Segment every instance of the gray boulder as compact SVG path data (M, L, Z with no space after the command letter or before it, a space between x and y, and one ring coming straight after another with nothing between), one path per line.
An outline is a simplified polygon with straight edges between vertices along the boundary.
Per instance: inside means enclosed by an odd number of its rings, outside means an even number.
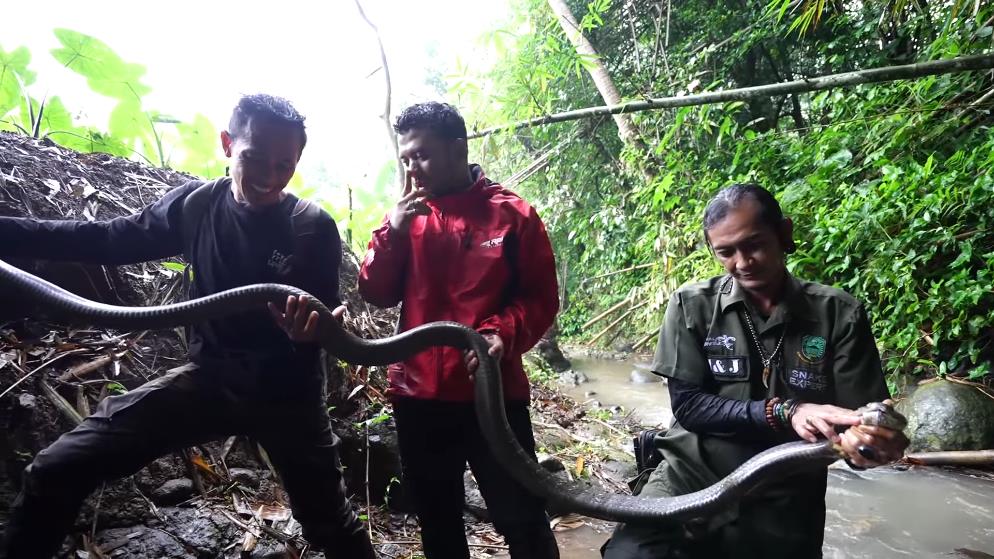
M909 451L977 450L994 448L994 400L971 386L940 380L920 386L909 399L901 402L898 408L908 419L908 425L905 431L910 440Z

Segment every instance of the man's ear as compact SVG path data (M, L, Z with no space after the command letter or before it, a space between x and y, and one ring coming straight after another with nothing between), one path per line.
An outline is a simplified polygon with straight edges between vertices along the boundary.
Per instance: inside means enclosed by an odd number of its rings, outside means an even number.
M468 141L464 138L458 138L453 140L451 148L453 156L457 159L468 161Z
M231 157L232 153L231 147L233 142L233 139L229 132L225 130L220 132L220 138L223 151L226 157Z
M785 254L792 254L797 251L797 246L793 238L793 221L789 218L784 218L781 224L779 234L781 244Z

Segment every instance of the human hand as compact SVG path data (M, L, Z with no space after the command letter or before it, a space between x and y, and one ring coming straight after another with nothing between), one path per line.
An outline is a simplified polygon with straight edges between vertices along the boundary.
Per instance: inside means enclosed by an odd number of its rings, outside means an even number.
M424 201L428 194L426 190L416 186L416 180L409 171L405 176L405 185L402 196L392 211L390 217L390 228L399 233L406 233L409 229L411 220L418 215L429 215L431 210Z
M851 426L860 424L860 415L853 410L831 405L823 405L808 403L800 403L791 418L791 425L794 430L801 438L810 442L817 442L819 435L836 443L840 443L840 437L836 431L834 426Z
M499 335L491 333L483 334L484 339L488 342L489 346L488 354L499 362L503 355L504 349L504 345L502 340ZM464 360L471 379L479 366L479 359L476 352L469 350L464 352Z
M842 435L841 446L851 464L861 468L868 468L882 465L901 459L910 441L902 432L907 420L893 409L891 400L886 400L882 403L872 403L856 411L862 414L862 424L850 428Z
M266 303L275 321L287 334L292 341L300 343L311 342L316 340L319 315L316 311L308 311L309 298L305 295L298 299L294 296L288 296L285 309L281 311L279 307L271 303ZM332 316L341 323L346 308L343 304L332 311Z

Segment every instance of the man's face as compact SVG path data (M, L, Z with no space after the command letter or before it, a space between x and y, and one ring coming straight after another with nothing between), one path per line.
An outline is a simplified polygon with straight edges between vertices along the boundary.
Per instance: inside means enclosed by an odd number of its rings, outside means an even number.
M413 178L415 187L426 189L431 195L438 196L449 193L463 186L468 168L465 149L459 149L465 146L465 140L444 140L429 130L419 129L412 129L398 136L399 156L406 172Z
M288 124L273 120L252 118L239 137L233 137L226 131L221 133L222 145L225 153L231 160L230 172L234 185L236 198L252 207L263 207L278 203L282 198L282 192L294 174L302 149L302 140L299 130Z
M779 288L786 273L784 258L784 240L789 239L792 232L792 223L786 219L780 232L760 220L760 206L755 200L748 198L741 201L737 207L729 211L726 216L706 232L717 259L746 291L769 293L771 289Z

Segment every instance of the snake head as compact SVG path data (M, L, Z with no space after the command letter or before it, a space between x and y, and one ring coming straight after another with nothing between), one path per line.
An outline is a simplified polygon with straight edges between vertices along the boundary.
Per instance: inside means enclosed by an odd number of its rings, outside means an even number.
M897 431L902 431L907 425L907 419L893 408L889 403L876 402L872 402L856 410L860 415L862 425L877 426Z

